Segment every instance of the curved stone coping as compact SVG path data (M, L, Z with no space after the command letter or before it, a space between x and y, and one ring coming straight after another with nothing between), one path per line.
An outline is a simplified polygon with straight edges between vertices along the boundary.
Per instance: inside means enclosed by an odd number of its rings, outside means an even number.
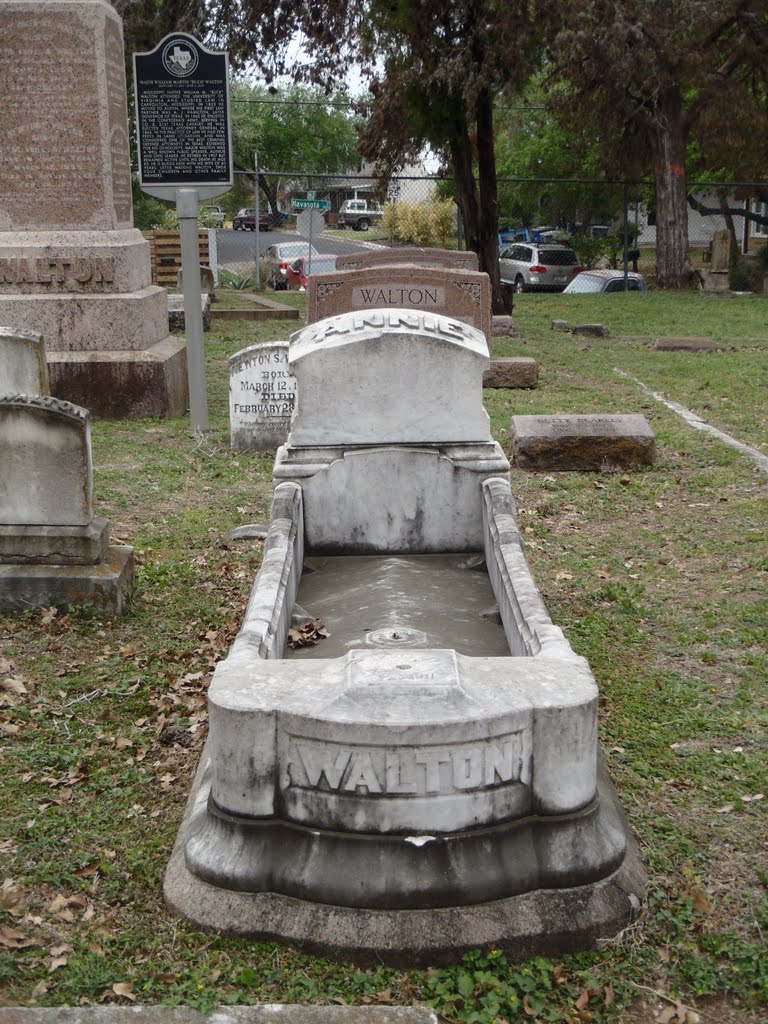
M552 623L525 558L523 543L516 520L516 509L509 482L507 478L491 478L482 482L484 539L487 567L511 652L517 656L535 657L540 655L564 659L587 666L586 660L574 652L561 630Z
M5 394L0 396L0 403L5 407L9 406L24 409L41 412L83 422L87 422L91 419L89 410L64 400L46 395Z
M206 773L198 805L187 830L186 864L200 879L227 889L246 892L272 892L334 906L411 910L483 903L538 889L563 889L587 884L609 876L620 866L625 850L625 834L613 806L595 800L576 814L557 816L530 816L485 828L434 835L351 834L307 827L275 819L253 820L230 815L218 809L210 798L202 803L210 779Z
M322 955L330 955L359 963L381 962L397 966L424 966L452 963L469 949L495 946L514 959L526 959L536 955L560 955L594 946L598 940L613 937L638 915L647 879L637 845L628 830L614 790L603 769L599 773L599 799L605 815L626 833L626 853L619 869L597 882L560 889L538 890L489 902L432 909L382 910L335 906L269 892L244 892L215 886L195 876L184 862L189 819L208 803L208 752L204 751L180 831L164 878L164 896L170 910L203 928L262 941L282 941Z
M231 648L228 658L263 659L279 659L283 652L303 565L303 508L301 486L285 481L275 488L270 513L269 527L263 550L262 561L252 589L241 629Z

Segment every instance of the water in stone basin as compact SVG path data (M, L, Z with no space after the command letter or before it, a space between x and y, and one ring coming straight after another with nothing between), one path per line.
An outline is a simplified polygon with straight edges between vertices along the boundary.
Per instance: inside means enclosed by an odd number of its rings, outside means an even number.
M354 648L451 648L464 655L506 656L510 653L482 555L443 554L438 555L352 556L318 556L306 559L300 583L297 604L313 619L318 618L330 633L329 637L311 645L287 648L284 658L331 658L340 656Z

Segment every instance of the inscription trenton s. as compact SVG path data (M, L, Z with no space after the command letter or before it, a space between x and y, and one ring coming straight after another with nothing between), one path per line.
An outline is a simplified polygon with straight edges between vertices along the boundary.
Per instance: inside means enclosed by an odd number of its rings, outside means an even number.
M289 764L290 785L298 787L359 795L422 796L446 794L492 788L523 781L524 764L523 733L517 732L483 742L442 746L431 746L397 749L374 747L344 746L294 736L292 745L293 755Z

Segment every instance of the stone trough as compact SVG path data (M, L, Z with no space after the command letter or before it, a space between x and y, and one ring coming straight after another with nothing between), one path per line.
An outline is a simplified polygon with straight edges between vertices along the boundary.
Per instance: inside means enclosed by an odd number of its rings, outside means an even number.
M166 879L169 906L199 924L240 934L293 941L321 951L398 963L434 963L476 946L494 944L518 956L581 949L624 928L639 906L644 874L614 794L598 763L597 686L588 666L551 621L526 564L503 452L491 438L480 390L488 359L483 333L458 321L402 309L339 316L311 325L291 338L290 369L297 376L299 400L287 444L278 451L269 534L241 630L226 660L217 667L209 692L210 738ZM292 620L321 618L333 635L311 647L288 651L285 643Z

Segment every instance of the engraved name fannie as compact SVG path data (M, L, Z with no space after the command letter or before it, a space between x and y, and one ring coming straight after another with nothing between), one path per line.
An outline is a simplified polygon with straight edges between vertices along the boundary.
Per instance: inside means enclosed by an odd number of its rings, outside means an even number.
M443 747L429 747L395 751L367 750L362 748L318 746L297 741L296 746L306 780L298 782L296 770L291 766L292 784L317 789L327 789L359 795L420 795L439 794L493 787L520 780L522 765L519 738L514 737L480 745L455 748Z

